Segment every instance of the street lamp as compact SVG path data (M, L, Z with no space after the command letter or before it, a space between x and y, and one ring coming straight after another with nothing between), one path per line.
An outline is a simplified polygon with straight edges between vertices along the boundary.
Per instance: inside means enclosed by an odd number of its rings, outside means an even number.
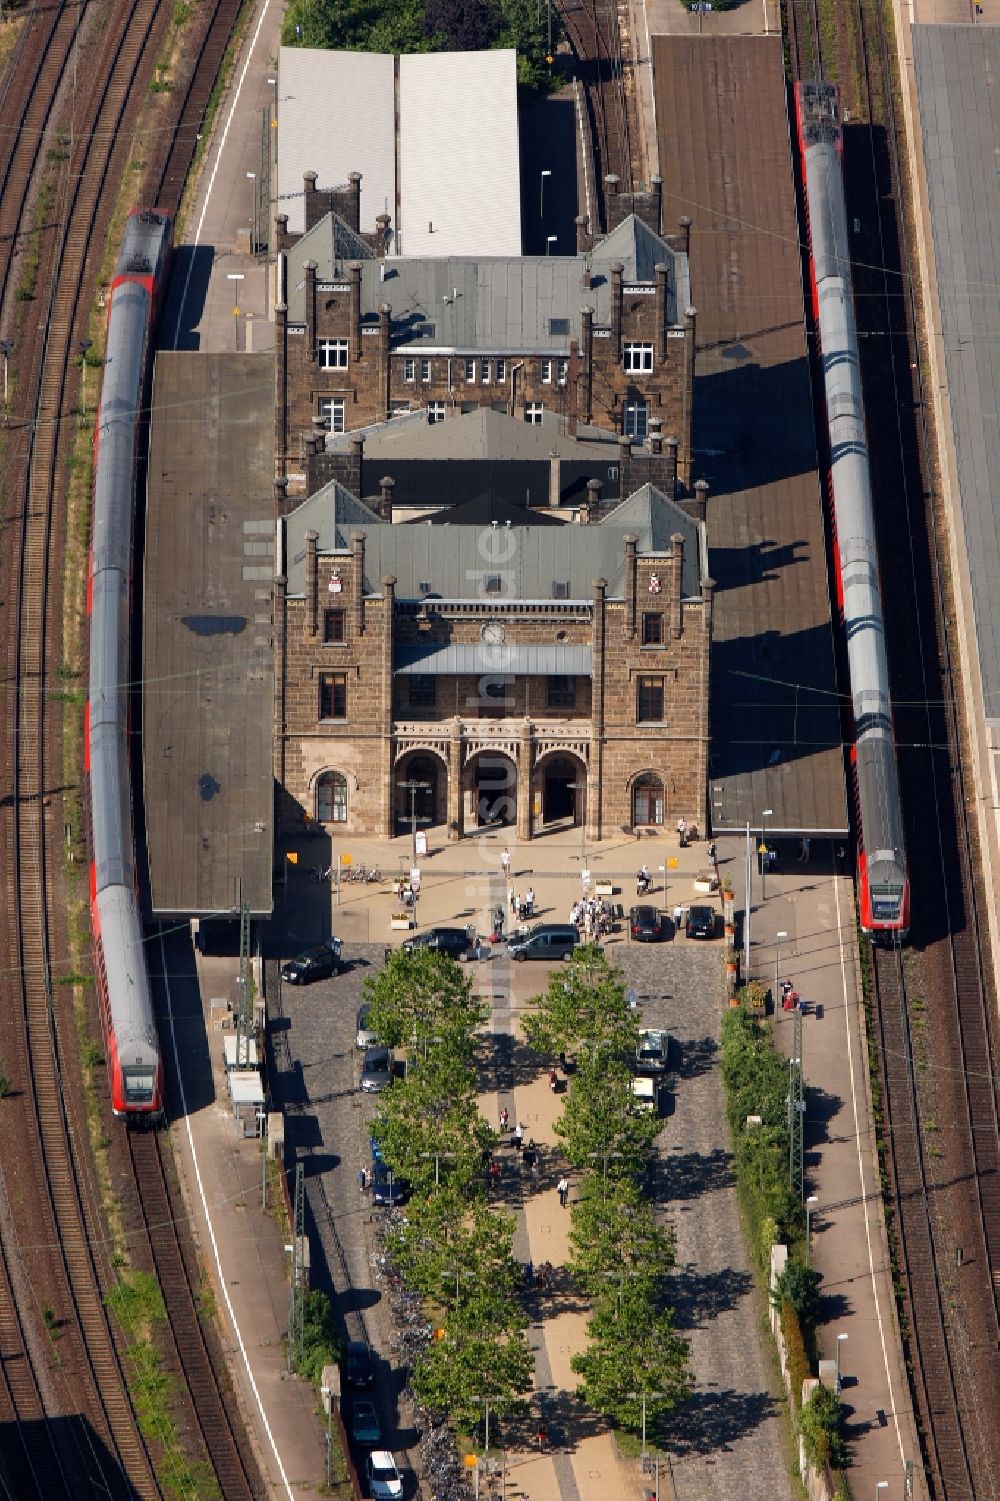
M253 171L247 171L246 175L248 180L253 184L252 191L253 196L251 222L251 255L257 255L258 227L258 200L256 184L257 174Z
M847 1333L841 1333L837 1335L836 1356L836 1390L839 1395L842 1383L842 1345L847 1341L849 1337Z
M766 899L766 884L765 880L766 872L767 846L766 836L767 832L766 825L766 820L773 815L773 810L769 808L762 811L761 818L760 872L761 876L761 903Z
M811 1237L812 1215L815 1206L818 1202L818 1196L814 1194L808 1196L805 1201L806 1221L806 1245L807 1261L811 1262Z
M88 350L92 347L92 341L88 339L83 339L78 342L78 347L81 359L82 375L82 402L81 415L86 417L86 376L87 362L86 358ZM6 401L6 375L5 377L5 403Z
M557 242L558 236L556 235L546 236L546 249L545 253L547 257L550 253L550 247Z
M642 1457L646 1459L646 1407L647 1399L666 1399L668 1394L659 1391L641 1392L634 1391L625 1393L627 1400L641 1400L642 1410Z
M775 978L774 997L773 1002L775 1010L777 1009L779 988L780 984L780 952L781 942L787 939L789 935L786 931L780 930L776 933L775 948Z
M545 179L551 177L552 174L550 169L542 169L540 173L540 221L544 221L544 201Z
M235 347L237 351L239 342L240 292L241 291L240 284L244 278L244 273L227 273L227 279L234 281L236 283L235 294L235 305L233 309L233 313L235 324Z

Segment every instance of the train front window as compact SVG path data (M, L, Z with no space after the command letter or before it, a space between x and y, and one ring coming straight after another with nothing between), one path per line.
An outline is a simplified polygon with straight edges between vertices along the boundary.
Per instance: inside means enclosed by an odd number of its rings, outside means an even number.
M148 1104L152 1102L154 1089L154 1071L146 1066L139 1068L128 1068L123 1071L125 1097L127 1104L136 1105Z
M885 921L897 918L900 912L902 892L899 886L881 886L871 885L871 897L872 915L874 919Z

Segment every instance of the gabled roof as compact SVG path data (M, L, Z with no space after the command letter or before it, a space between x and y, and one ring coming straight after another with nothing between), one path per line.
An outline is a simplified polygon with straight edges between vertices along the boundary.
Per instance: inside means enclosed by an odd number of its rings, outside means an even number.
M484 492L458 504L440 509L421 519L437 525L512 526L565 526L572 518L569 508L559 514L552 514L540 508L528 508ZM420 521L410 521L403 524L418 525Z
M553 450L562 458L606 464L618 463L618 439L607 431L581 425L575 438L565 433L565 420L555 411L545 410L542 423L529 423L488 407L447 417L444 422L429 423L424 412L407 413L366 429L365 462L380 463L394 459L421 460L460 459L533 460L548 461ZM327 438L326 452L349 452L359 429L350 433Z
M362 316L372 324L383 302L392 308L393 347L471 353L486 351L512 355L537 352L568 356L571 337L580 338L582 305L592 306L596 327L611 326L611 261L623 262L626 282L654 283L656 263L667 264L667 321L679 326L690 299L688 258L632 215L587 256L399 258L362 261ZM317 238L308 255L301 252L301 242L288 253L286 297L289 324L305 324L303 262L316 259L319 279L329 279L335 272L331 249ZM591 266L590 287L584 287L584 270Z
M312 227L288 252L289 277L294 264L296 280L301 280L304 286L304 265L308 260L317 263L317 279L322 280L346 276L348 265L353 261L375 260L375 251L338 215L332 211Z
M442 526L436 517L415 525L395 525L380 520L336 482L331 482L289 513L284 522L288 597L305 594L305 533L315 530L321 555L349 551L352 531L365 535L365 592L379 596L384 575L395 576L397 597L409 601L432 594L444 599L481 601L491 550L482 546L493 525L452 523L446 515ZM653 486L647 485L595 524L537 525L532 512L530 524L510 527L517 546L503 551L503 591L496 599L543 600L557 597L553 586L558 584L560 599L590 600L596 577L607 578L609 598L624 597L624 536L636 535L638 554L670 555L675 532L684 537L684 595L695 598L708 574L705 527Z

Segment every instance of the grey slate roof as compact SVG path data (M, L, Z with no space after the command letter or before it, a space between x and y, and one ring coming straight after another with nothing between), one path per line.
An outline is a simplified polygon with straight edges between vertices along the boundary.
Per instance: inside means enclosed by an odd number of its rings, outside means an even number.
M1000 507L997 502L996 478L1000 471L1000 308L1000 196L997 191L997 163L1000 150L1000 100L995 80L1000 76L1000 28L988 25L913 25L912 32L951 417L958 471L958 496L972 588L972 602L987 723L1000 721Z
M362 431L365 435L365 463L394 459L482 459L547 461L554 449L561 458L604 463L617 463L619 447L617 437L603 430L581 425L576 439L565 433L566 422L560 413L547 408L540 423L529 423L489 408L478 408L474 411L450 416L443 422L429 423L425 411L404 414L368 428L326 438L326 452L351 452L352 439Z
M624 266L624 285L653 283L656 263L668 265L668 322L678 325L690 300L688 260L633 215L588 254L574 256L365 260L362 264L362 319L373 324L383 302L392 308L394 347L473 353L479 350L511 354L551 351L568 355L571 336L579 338L582 306L593 306L595 326L608 327L611 319L610 263L620 261ZM289 324L304 325L304 262L316 260L319 282L345 279L348 265L336 256L333 234L319 225L287 252L286 294ZM569 332L552 333L552 319L567 321ZM591 265L591 288L583 286L583 270Z
M289 597L305 595L305 533L317 532L319 553L349 552L352 532L365 534L365 593L381 595L383 576L395 576L397 598L416 601L429 592L442 599L484 601L486 577L499 572L504 586L496 601L553 599L553 582L565 586L565 598L590 601L596 577L608 580L608 598L624 597L624 535L636 535L639 553L669 554L673 532L684 536L684 596L697 597L708 572L704 527L653 486L645 485L596 524L547 527L530 525L494 531L492 527L441 524L393 525L380 519L334 480L289 513L284 522L284 566ZM494 545L490 535L504 539Z

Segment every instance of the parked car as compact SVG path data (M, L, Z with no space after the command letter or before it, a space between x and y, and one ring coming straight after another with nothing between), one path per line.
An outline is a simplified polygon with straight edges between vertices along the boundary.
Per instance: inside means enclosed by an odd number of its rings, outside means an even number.
M369 1093L380 1093L391 1084L393 1079L393 1055L390 1049L382 1047L369 1047L364 1054L360 1084L362 1091Z
M710 939L714 937L716 928L716 914L713 908L703 905L694 905L689 908L685 926L685 933L688 938L699 938Z
M404 951L409 952L425 947L443 953L457 960L465 959L469 951L469 939L467 931L463 928L451 927L435 927L405 940L401 946Z
M370 1495L376 1501L397 1501L402 1494L402 1479L391 1452L378 1450L369 1454L367 1461L367 1472Z
M346 1346L343 1363L343 1377L346 1385L354 1387L366 1387L372 1385L374 1378L374 1368L370 1349L363 1341L350 1341Z
M513 960L569 960L579 941L579 935L575 927L569 925L539 924L525 935L508 942L508 953Z
M654 1077L638 1076L632 1079L631 1086L636 1109L644 1113L661 1114L660 1081Z
M351 1415L351 1436L354 1442L361 1445L374 1446L380 1442L382 1437L379 1419L373 1402L367 1399L357 1399L353 1404Z
M408 1180L394 1174L380 1159L374 1166L371 1180L372 1200L376 1206L397 1206L406 1203L412 1192L412 1186Z
M281 977L284 982L291 984L306 984L338 974L344 969L341 940L331 939L326 943L309 949L285 963L281 970Z
M656 908L650 905L643 904L631 907L629 914L630 936L635 941L657 942L661 940L664 934L664 926L662 918Z
M646 1075L664 1073L668 1067L669 1044L669 1034L663 1030L651 1029L640 1029L636 1051L636 1068L638 1073Z
M371 1010L371 1003L364 1003L358 1008L357 1019L356 1048L366 1049L378 1045L378 1036L368 1027L368 1020Z

